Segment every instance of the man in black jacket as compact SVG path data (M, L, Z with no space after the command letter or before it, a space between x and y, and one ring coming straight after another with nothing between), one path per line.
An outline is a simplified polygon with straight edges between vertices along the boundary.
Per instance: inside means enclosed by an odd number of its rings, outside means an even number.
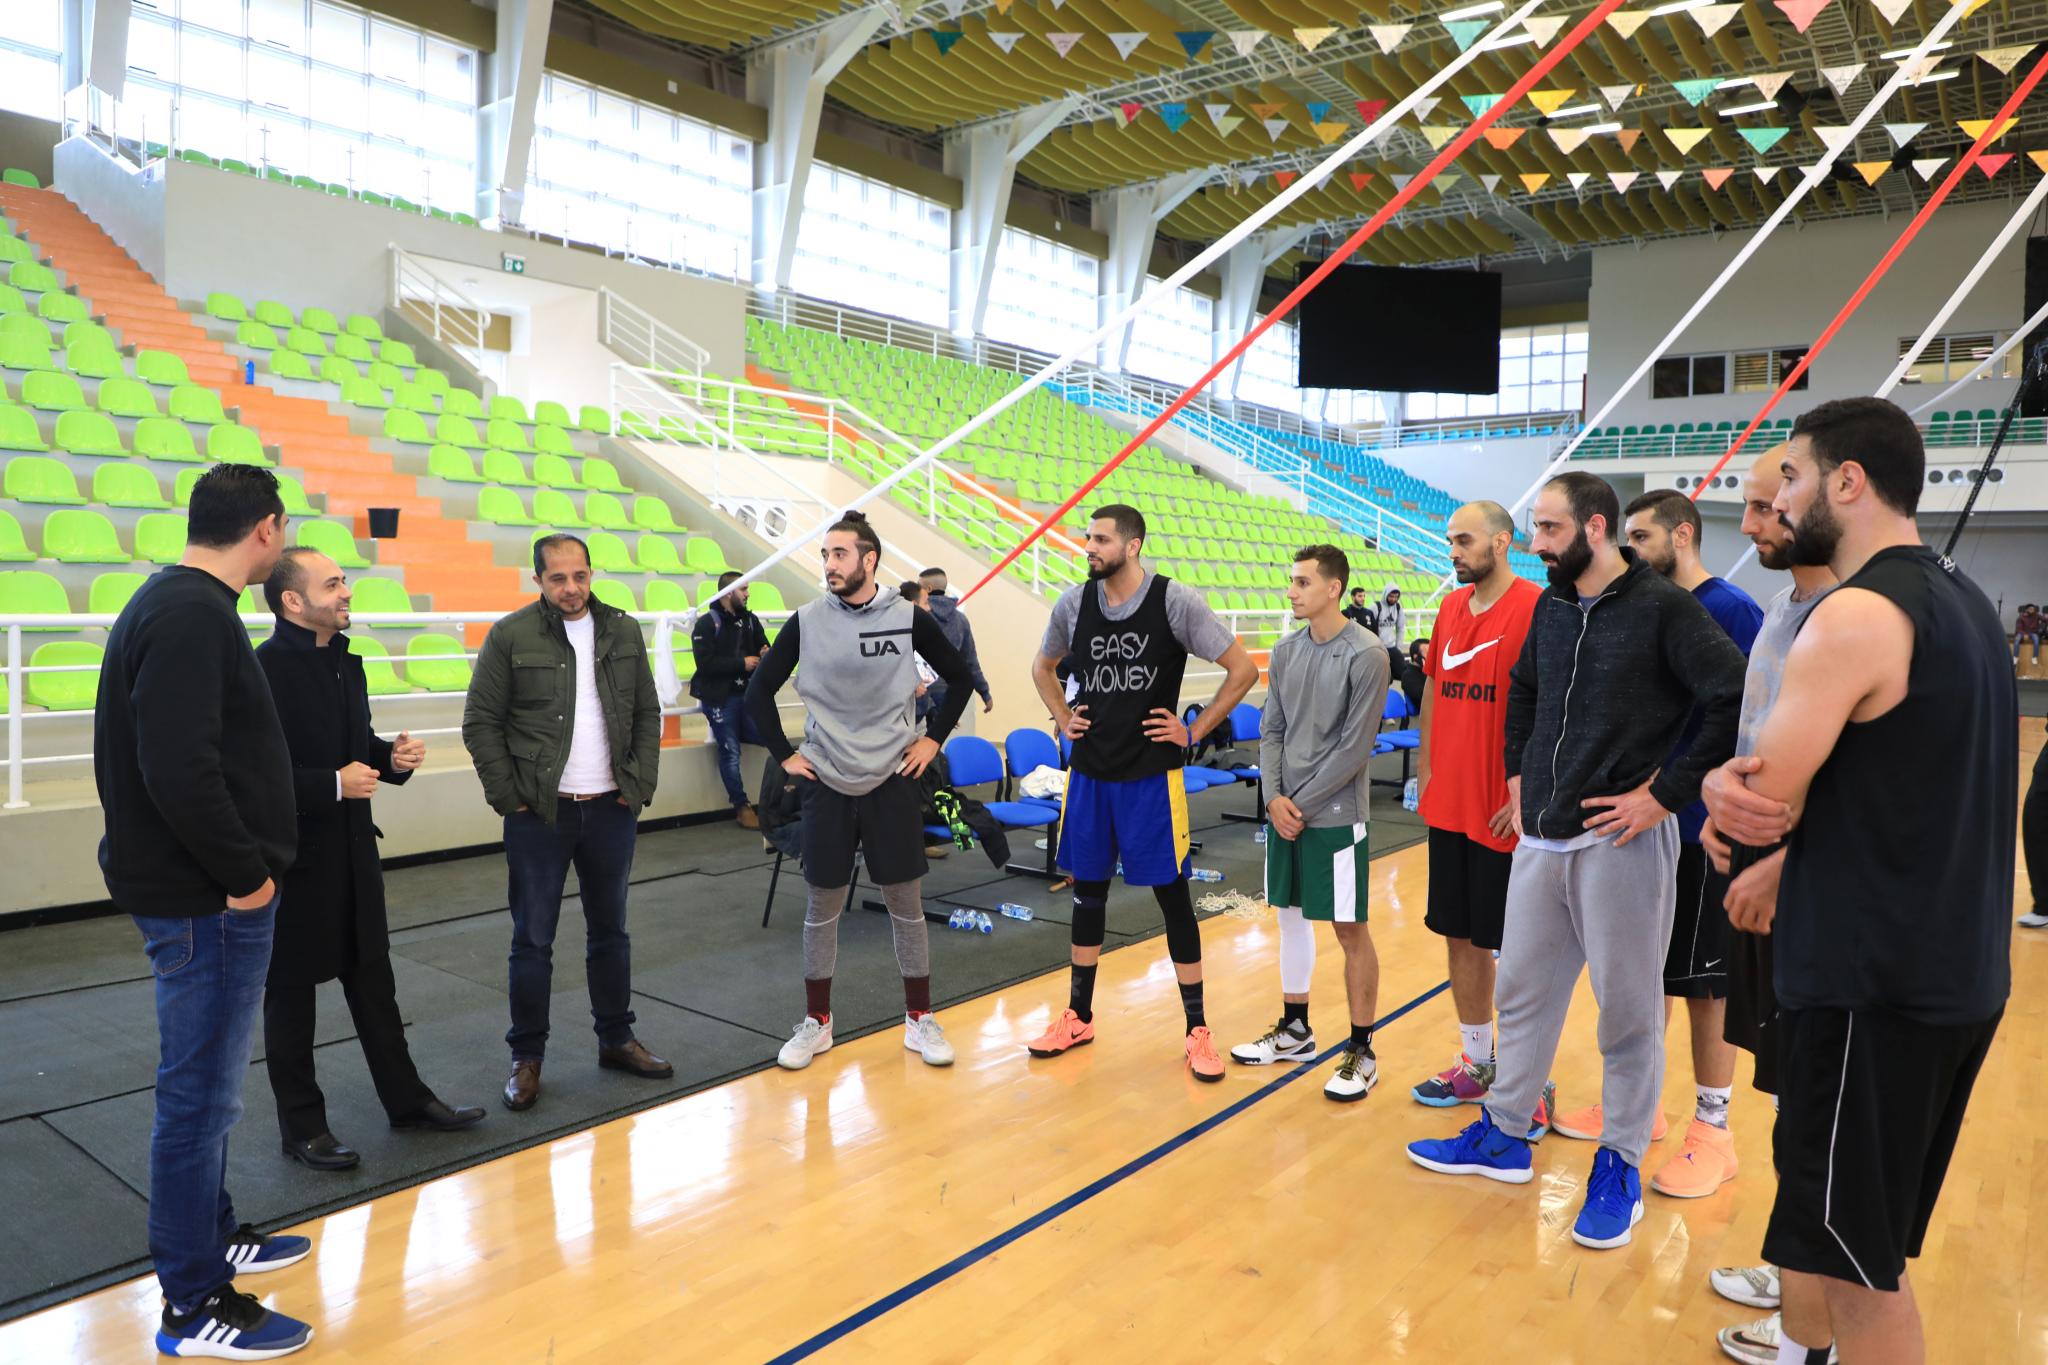
M1703 777L1733 752L1745 672L1745 657L1697 599L1620 546L1620 503L1611 486L1592 474L1573 471L1547 483L1534 504L1532 547L1549 565L1550 588L1538 603L1525 646L1511 674L1504 758L1517 835L1497 989L1498 1072L1482 1117L1454 1139L1410 1144L1411 1158L1431 1169L1522 1183L1532 1178L1528 1134L1580 970L1589 969L1600 1008L1599 1037L1604 1067L1602 1107L1590 1128L1569 1133L1601 1142L1572 1237L1589 1248L1624 1246L1642 1215L1640 1165L1651 1139L1663 1078L1663 966L1674 916L1678 831L1672 815L1698 797ZM1681 758L1664 767L1695 705L1703 715L1696 739Z
M961 655L972 677L974 690L981 698L983 715L993 711L992 692L980 663L971 623L961 610L958 600L948 594L949 578L943 568L933 567L920 571L919 580L929 593L929 598L923 605L938 622L947 639ZM926 698L927 710L943 705L946 685L941 681L931 685ZM971 713L963 711L963 733L973 733Z
M717 750L720 776L740 826L758 830L761 821L746 797L741 771L741 745L748 730L744 702L747 680L767 650L767 637L759 618L747 609L749 588L744 585L720 594L693 624L691 641L694 669L689 691L700 701ZM717 580L722 591L742 575L729 570Z
M95 707L93 755L106 832L98 855L110 896L140 929L152 970L160 1046L150 1150L149 1243L164 1302L157 1348L171 1354L202 1342L265 1358L304 1347L313 1330L234 1290L234 1276L293 1264L311 1251L306 1237L264 1237L236 1221L225 1185L227 1137L241 1114L240 1092L272 944L280 881L293 863L296 842L291 761L270 692L235 608L240 591L268 575L284 545L286 517L275 477L263 467L223 463L195 483L187 512L187 548L179 563L155 574L129 601L110 632Z
M342 631L349 623L350 591L340 566L318 551L301 545L284 551L263 588L276 619L274 635L257 649L291 751L299 853L282 886L284 911L278 922L264 999L265 1062L275 1098L284 1153L315 1170L347 1170L359 1164L359 1154L334 1139L314 1068L315 985L339 978L374 1085L393 1127L453 1131L481 1121L481 1107L451 1109L422 1082L411 1060L395 995L379 856L369 800L381 783L403 784L424 759L425 743L402 732L394 745L371 730L365 670Z

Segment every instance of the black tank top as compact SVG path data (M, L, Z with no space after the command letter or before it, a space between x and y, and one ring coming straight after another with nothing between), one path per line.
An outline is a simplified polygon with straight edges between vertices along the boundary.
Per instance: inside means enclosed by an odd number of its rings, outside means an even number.
M1982 1022L2001 1010L2009 992L2018 783L2016 686L2010 652L1996 613L1981 591L1947 560L1923 546L1881 550L1842 586L1874 592L1897 605L1913 623L1915 638L1906 696L1896 707L1869 722L1849 723L1812 781L1801 823L1790 839L1775 925L1775 985L1784 1008L1882 1009L1936 1025Z
M1176 713L1188 655L1172 632L1166 605L1169 579L1155 572L1144 597L1130 617L1110 621L1099 608L1100 584L1084 583L1070 653L1081 688L1075 704L1086 704L1090 727L1073 747L1073 770L1100 780L1125 781L1182 768L1184 756L1180 746L1149 739L1142 724L1155 707Z

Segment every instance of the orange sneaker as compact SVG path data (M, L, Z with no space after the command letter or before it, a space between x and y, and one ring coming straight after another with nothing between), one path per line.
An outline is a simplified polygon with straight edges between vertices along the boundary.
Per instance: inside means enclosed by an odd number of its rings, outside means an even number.
M1577 1111L1562 1112L1555 1115L1551 1129L1564 1137L1598 1142L1602 1139L1604 1123L1601 1105L1597 1103ZM1655 1119L1651 1141L1660 1141L1668 1134L1668 1122L1661 1108Z
M1681 1150L1661 1167L1651 1182L1652 1188L1664 1195L1679 1198L1698 1198L1712 1194L1725 1182L1737 1175L1738 1163L1731 1132L1696 1119L1689 1126Z
M1220 1082L1224 1075L1224 1065L1214 1045L1210 1028L1197 1026L1188 1033L1185 1048L1186 1062L1195 1079L1206 1082Z
M1072 1008L1065 1010L1042 1035L1027 1045L1031 1056L1043 1058L1057 1056L1074 1047L1092 1042L1095 1036L1092 1021L1084 1022Z

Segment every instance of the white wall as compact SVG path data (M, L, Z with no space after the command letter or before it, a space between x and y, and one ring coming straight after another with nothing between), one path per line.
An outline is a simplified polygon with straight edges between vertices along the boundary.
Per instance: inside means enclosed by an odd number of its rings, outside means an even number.
M1777 233L1672 348L1672 354L1809 345L1895 239L1905 222L1896 216L1824 223ZM1895 365L1900 337L1916 337L2013 211L2003 202L1947 206L1934 218L1811 368L1808 390L1789 393L1776 414L1791 417L1828 398L1871 393ZM1595 249L1590 302L1589 412L1598 409L1745 243L1748 233ZM2011 329L2024 319L2024 234L2014 238L1942 330L1949 333ZM1647 376L1608 420L1623 424L1748 420L1768 394L1746 393L1701 398L1651 400ZM2011 397L2011 381L1976 383L1949 406L2002 407ZM1935 391L1915 386L1898 391L1908 408Z
M1550 437L1539 437L1475 442L1448 442L1375 449L1369 453L1465 502L1488 499L1509 507L1540 476L1552 458Z
M535 400L549 398L573 405L594 404L609 407L610 365L619 358L603 346L598 333L598 294L585 290L569 297L550 300L513 314L512 351L504 357L503 391L523 399L530 407Z
M164 264L164 194L161 164L140 175L129 164L117 161L87 139L73 137L59 144L54 152L54 187L76 203L146 271L161 280Z

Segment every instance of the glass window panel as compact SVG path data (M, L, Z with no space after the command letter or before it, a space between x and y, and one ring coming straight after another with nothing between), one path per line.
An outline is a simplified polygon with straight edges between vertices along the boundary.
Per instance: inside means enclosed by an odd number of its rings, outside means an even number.
M152 80L132 78L126 82L124 98L118 103L116 115L116 130L119 136L139 141L160 143L168 141L172 124L173 95L168 86Z
M1772 377L1772 387L1776 387L1806 355L1808 348L1800 347L1776 352L1776 368ZM1800 374L1799 378L1791 385L1791 391L1799 391L1807 389L1811 376L1810 368Z
M416 88L421 83L420 68L420 35L417 31L374 20L370 23L370 36L368 70L374 76Z
M1526 404L1520 411L1535 412L1546 412L1562 410L1566 405L1564 397L1565 388L1561 385L1533 385L1530 389Z
M1725 356L1719 355L1693 357L1692 370L1692 392L1695 396L1725 393L1727 361Z
M1530 362L1529 378L1532 383L1558 382L1562 379L1563 365L1561 352L1553 351L1548 353L1538 350Z
M1503 359L1528 356L1530 352L1530 337L1527 329L1511 329L1502 333L1500 354Z
M369 87L363 76L330 70L316 64L311 68L309 109L315 120L354 132L360 132L368 127Z
M476 58L470 51L428 36L424 42L423 87L429 94L473 107L477 101Z
M244 50L241 43L189 26L179 29L179 52L178 79L183 87L240 100L244 97L246 88Z
M309 131L306 174L325 183L351 185L355 175L353 151L361 145L359 140L351 136L316 127Z
M0 7L0 38L6 38L53 53L61 50L61 0L7 0L6 4ZM5 87L0 85L0 98L6 97Z
M594 136L615 146L626 145L633 139L634 107L632 101L601 91L596 93L592 119L592 131Z
M307 50L309 27L305 0L249 0L248 21L249 36L252 42L296 53L303 53Z
M260 166L275 166L294 173L303 173L308 161L308 128L302 121L280 115L265 116L259 113L252 121L250 135L251 151Z
M1497 405L1497 395L1489 394L1465 395L1467 417L1481 417L1494 415L1501 410Z
M411 91L373 79L369 86L369 114L367 129L372 135L408 142L417 136L416 124L420 107L418 96Z
M466 162L474 156L475 111L455 107L433 100L422 100L416 109L417 131L409 139L433 155Z
M1775 385L1776 377L1773 372L1773 354L1767 351L1737 352L1734 358L1733 379L1735 392L1752 392L1767 391Z
M279 53L263 47L251 47L248 53L249 100L253 103L287 111L295 115L303 115L310 112L308 66L302 58Z
M10 48L0 48L0 107L44 119L55 120L60 116L62 103L58 59L53 56L33 54Z
M149 72L169 82L176 78L176 30L170 22L137 13L132 18L129 34L127 58L130 70Z
M177 112L178 126L178 142L183 146L198 148L213 156L246 159L246 116L242 105L232 105L199 96L189 95L180 100Z
M365 20L363 15L324 4L314 3L311 17L312 50L319 60L359 72L365 70Z
M177 10L178 17L186 26L198 25L238 37L244 36L244 16L242 0L180 0Z
M1527 358L1513 359L1503 357L1499 364L1499 379L1502 386L1527 385L1530 377L1530 363Z
M1690 360L1684 357L1663 357L1653 364L1651 380L1651 397L1655 399L1678 398L1690 396Z

